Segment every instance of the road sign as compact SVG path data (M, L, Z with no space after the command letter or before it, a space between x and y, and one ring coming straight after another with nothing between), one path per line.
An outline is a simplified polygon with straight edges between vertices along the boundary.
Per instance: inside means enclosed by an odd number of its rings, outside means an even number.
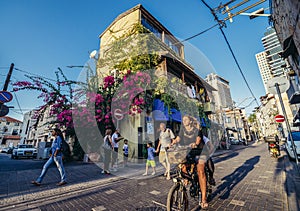
M124 116L124 115L120 109L115 109L114 113L114 117L118 120L122 120Z
M9 102L13 99L13 97L11 93L6 91L0 91L0 103L4 103Z
M284 116L282 115L276 115L275 117L275 121L278 123L284 122L285 120Z
M6 106L2 104L0 104L0 117L6 116L9 112L9 108Z
M270 80L269 80L267 84L268 90L271 94L278 95L275 84L277 83L279 88L280 93L284 93L285 92L289 89L290 85L289 79L288 81L285 77L275 77Z

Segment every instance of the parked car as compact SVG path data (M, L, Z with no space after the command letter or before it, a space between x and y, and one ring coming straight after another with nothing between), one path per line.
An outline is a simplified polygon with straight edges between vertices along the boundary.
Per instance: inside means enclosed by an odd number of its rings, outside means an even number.
M22 144L18 145L16 149L13 150L11 157L12 159L16 158L17 159L20 157L29 157L36 158L37 156L37 149L34 148L33 145L27 144Z
M233 145L239 145L240 143L240 141L239 140L234 138L235 137L229 137L230 143Z
M294 131L291 133L296 147L296 150L298 159L300 159L300 131ZM289 157L289 158L294 159L295 159L295 155L293 150L292 147L292 143L290 137L289 135L285 144L285 146L287 153Z
M1 149L1 153L7 153L9 149L8 147L4 147Z

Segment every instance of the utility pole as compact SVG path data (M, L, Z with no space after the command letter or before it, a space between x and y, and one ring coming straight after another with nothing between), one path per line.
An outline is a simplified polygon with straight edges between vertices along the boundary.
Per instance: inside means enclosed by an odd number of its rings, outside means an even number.
M9 71L7 75L3 89L3 91L0 91L1 94L4 99L1 101L0 102L0 117L7 115L9 112L9 107L5 105L4 106L4 102L8 102L12 100L12 96L11 93L7 92L6 93L9 84L13 69L14 69L14 63L11 63Z
M10 80L14 66L14 63L11 63L11 65L9 71L7 75L3 89L3 91L7 91L7 90Z

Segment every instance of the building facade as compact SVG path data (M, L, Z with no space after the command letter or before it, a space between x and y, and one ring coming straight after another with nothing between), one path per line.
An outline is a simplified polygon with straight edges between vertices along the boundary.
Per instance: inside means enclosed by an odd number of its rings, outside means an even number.
M300 88L299 80L300 70L300 59L299 55L300 51L300 29L299 12L300 2L296 0L270 0L271 16L271 23L274 27L276 31L281 45L283 50L280 55L286 62L285 68L288 74L288 78L290 81L290 87L287 93L289 102L292 106L292 112L294 117L292 122L293 126L300 127Z
M265 90L266 93L269 93L268 86L268 81L273 78L269 64L267 59L267 55L265 51L264 51L255 55L256 59L260 72L261 77L263 81L263 83Z
M2 117L0 117L0 140L1 146L6 147L10 147L15 146L20 143L20 135L22 131L22 122L13 118L6 116Z
M178 92L188 99L204 104L209 102L208 93L216 90L196 74L192 66L185 61L184 56L184 45L166 28L140 4L118 16L107 28L100 36L100 51L97 72L97 76L114 73L114 77L118 77L119 71L116 67L119 62L132 59L132 55L137 56L145 54L157 54L159 57L159 61L155 68L154 73L156 77L167 80L166 86L174 91L172 93L176 99ZM174 124L175 118L170 121L170 115L164 113L163 117L155 114L161 110L153 110L147 113L141 113L141 115L127 116L117 122L119 128L121 128L121 134L132 142L132 151L136 152L135 158L140 151L139 146L144 139L155 141L158 137L157 129L161 120L169 123L175 133L177 129ZM122 38L123 41L132 40L129 46L125 46L113 55L115 57L109 57L113 45ZM133 28L140 25L147 29L146 33L129 35ZM142 39L149 44L146 51L136 44L138 39ZM157 98L154 107L160 103ZM181 116L176 120L181 123ZM178 112L171 108L170 111Z
M212 74L207 75L205 79L205 81L217 90L218 91L212 92L209 93L211 94L210 98L215 108L214 109L214 114L211 119L216 122L220 124L224 124L224 109L232 106L232 99L230 89L229 81L228 81L222 77L214 73L210 73Z
M282 59L279 53L283 52L282 51L282 47L281 46L275 30L273 27L268 27L262 39L262 43L264 47L266 55L266 58L269 65L270 71L273 77L278 77L283 76L285 72L285 68L284 67L286 63L285 63L284 59Z

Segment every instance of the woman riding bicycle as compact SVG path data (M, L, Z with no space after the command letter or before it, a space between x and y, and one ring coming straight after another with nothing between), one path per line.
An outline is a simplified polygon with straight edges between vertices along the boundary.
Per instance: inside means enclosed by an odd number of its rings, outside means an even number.
M213 146L209 139L203 135L202 131L197 127L195 125L192 117L185 115L182 120L183 126L180 131L179 134L173 142L172 145L180 142L184 145L188 145L192 147L191 151L187 154L187 160L191 160L197 163L197 170L198 176L201 192L201 201L200 205L203 209L208 207L206 192L206 185L205 166L206 162L210 157L213 151ZM183 172L187 171L183 168Z

